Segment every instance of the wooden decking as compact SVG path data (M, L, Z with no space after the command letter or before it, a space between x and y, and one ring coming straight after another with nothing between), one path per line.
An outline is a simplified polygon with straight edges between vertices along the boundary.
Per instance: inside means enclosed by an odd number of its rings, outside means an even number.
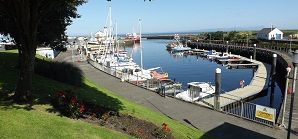
M255 72L254 76L249 85L245 86L245 87L230 91L220 95L219 99L220 101L220 107L224 107L225 106L233 103L251 96L253 96L257 94L263 90L265 88L267 76L267 71L265 65L261 62L254 60L251 61L254 65L258 65L257 71ZM201 101L197 102L198 104L203 105L209 107L213 107L214 105L214 97L209 97L211 98L202 99ZM250 61L250 59L244 58L246 57L240 57L248 61Z

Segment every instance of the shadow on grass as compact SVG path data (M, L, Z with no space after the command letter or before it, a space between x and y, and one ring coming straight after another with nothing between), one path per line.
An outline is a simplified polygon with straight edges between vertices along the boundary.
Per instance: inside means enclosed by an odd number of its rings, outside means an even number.
M0 74L1 72L0 81L0 106L2 106L2 109L16 109L33 110L32 106L38 104L51 104L52 97L58 91L67 90L71 90L78 98L80 100L98 105L118 112L118 111L123 109L123 105L121 101L108 95L94 87L89 86L83 82L83 78L82 71L77 67L71 64L62 62L53 62L48 60L44 60L38 59L35 66L35 71L40 75L44 76L46 77L41 77L37 75L34 75L33 82L33 91L32 93L35 101L30 105L17 105L12 101L11 97L14 93L19 72L17 67L18 53L0 52ZM50 112L56 112L53 108L52 110L49 109Z
M225 122L217 127L205 133L201 138L209 138L210 136L222 139L258 139L275 139L271 137L254 131L246 129L236 125L228 123Z

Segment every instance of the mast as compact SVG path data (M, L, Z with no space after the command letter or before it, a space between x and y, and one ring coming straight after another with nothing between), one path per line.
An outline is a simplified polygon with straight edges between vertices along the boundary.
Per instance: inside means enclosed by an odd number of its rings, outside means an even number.
M112 16L111 18L112 14L112 9L110 5L109 10L109 40L108 38L109 42L109 51L111 51L112 43Z
M116 50L118 53L118 46L119 48L118 43L118 34L117 36L118 33L117 22L115 22L116 33L115 36ZM114 49L114 51L115 51L115 50Z
M141 27L142 29L141 23L141 19L139 19L139 34L140 40L141 54L141 70L143 70L143 54L142 49L141 36Z

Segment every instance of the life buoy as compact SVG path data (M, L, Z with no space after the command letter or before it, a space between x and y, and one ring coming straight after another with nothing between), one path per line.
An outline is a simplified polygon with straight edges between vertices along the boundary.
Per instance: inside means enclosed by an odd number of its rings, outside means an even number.
M243 88L244 86L245 81L243 80L241 80L240 83L240 87Z

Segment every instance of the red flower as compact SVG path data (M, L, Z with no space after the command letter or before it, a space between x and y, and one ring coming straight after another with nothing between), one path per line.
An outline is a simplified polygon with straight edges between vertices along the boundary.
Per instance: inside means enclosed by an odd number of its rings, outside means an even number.
M85 111L85 104L84 106L83 102L80 103L79 112L82 113Z
M165 131L170 132L171 130L169 126L167 125L169 124L163 123L162 125L162 129Z
M72 98L71 96L71 104L74 105L77 103L77 99L74 95Z
M57 94L58 97L65 97L65 94L61 91L60 90Z

